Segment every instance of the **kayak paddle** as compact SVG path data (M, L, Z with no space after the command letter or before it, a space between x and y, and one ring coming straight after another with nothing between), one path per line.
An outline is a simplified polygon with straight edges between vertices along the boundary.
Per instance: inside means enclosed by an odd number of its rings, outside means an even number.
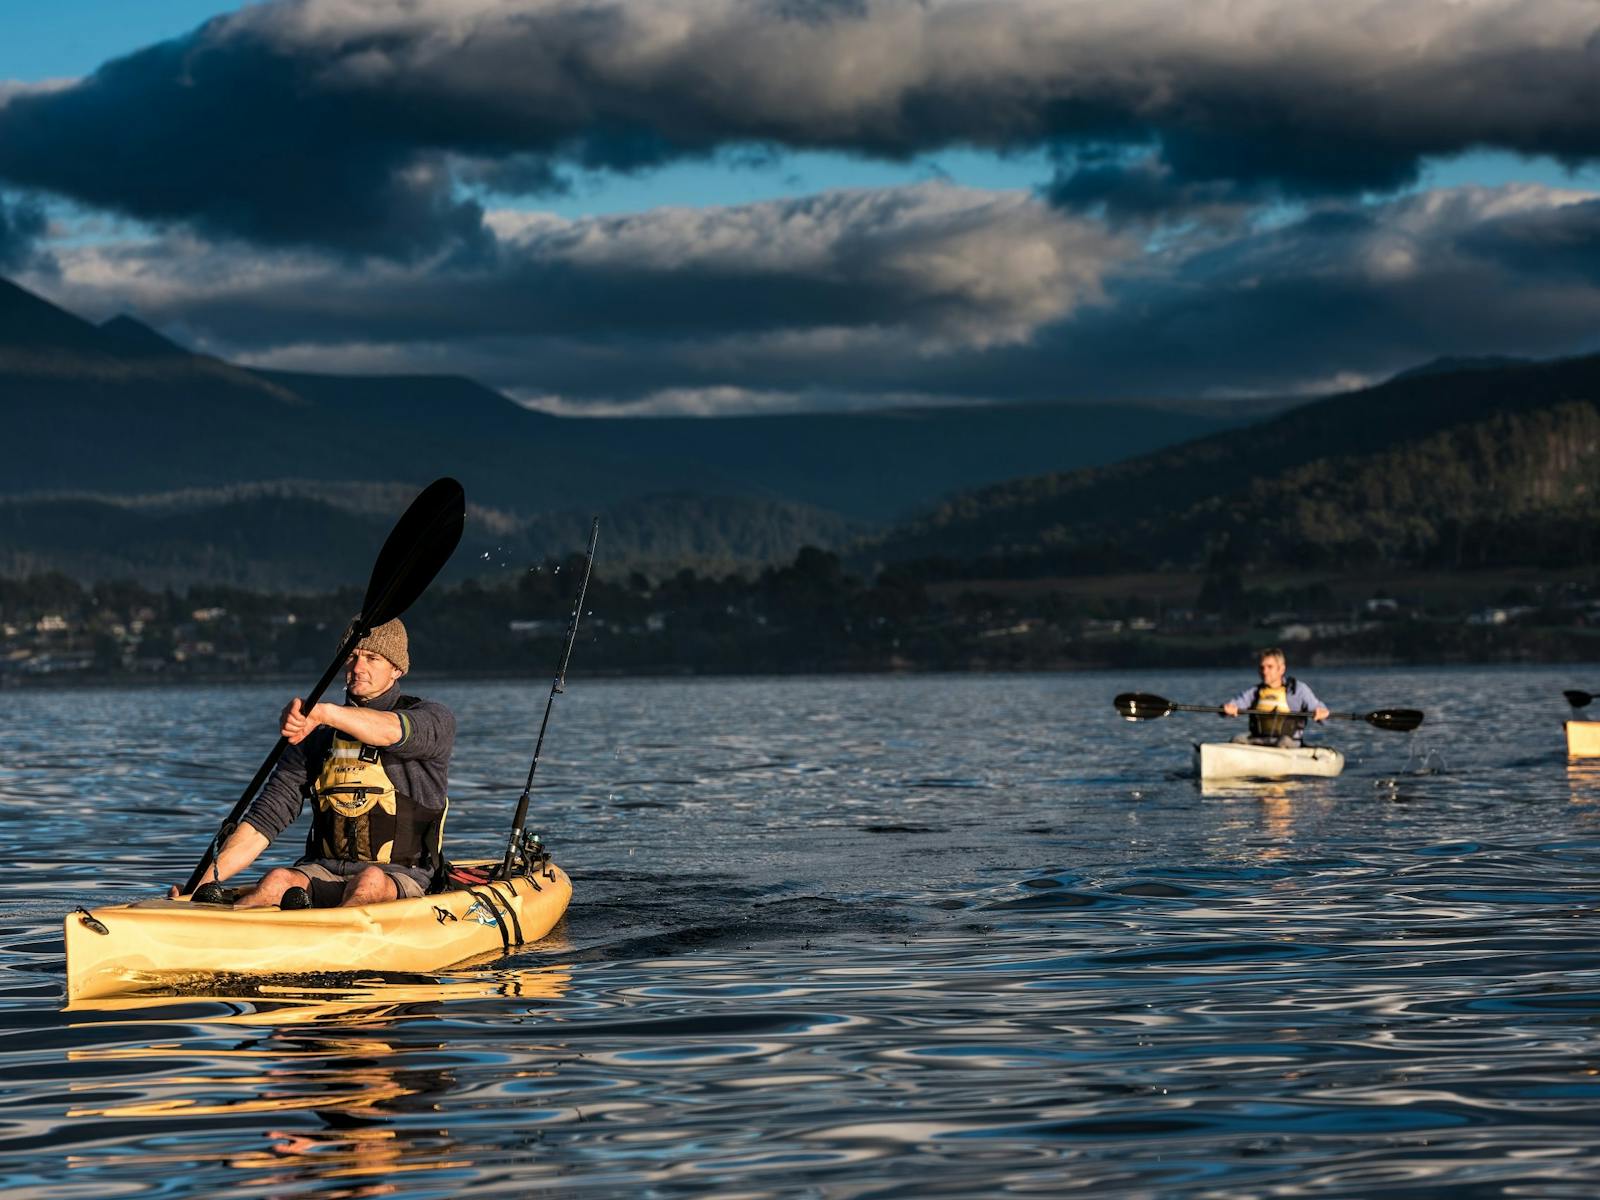
M447 477L436 480L422 491L396 523L376 558L360 613L353 619L329 667L303 701L303 711L308 711L320 698L359 641L375 627L401 615L427 588L456 548L462 533L465 510L464 490L456 480ZM217 850L236 825L287 747L288 739L280 737L244 791L181 891L192 894L212 866Z
M1113 703L1119 714L1129 721L1148 720L1163 717L1175 711L1212 713L1226 715L1222 707L1178 704L1157 695L1144 693L1126 693L1116 696ZM1329 712L1329 718L1365 722L1381 729L1403 732L1414 730L1424 722L1424 711L1405 708L1394 708L1361 713ZM1302 716L1309 721L1311 714L1288 714L1267 710L1240 710L1240 715Z
M1582 708L1590 704L1596 698L1593 694L1579 690L1566 690L1562 694L1572 708Z

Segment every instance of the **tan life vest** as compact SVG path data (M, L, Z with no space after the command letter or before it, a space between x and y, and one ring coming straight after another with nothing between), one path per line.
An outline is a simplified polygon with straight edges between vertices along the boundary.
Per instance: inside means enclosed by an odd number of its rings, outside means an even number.
M317 778L308 785L307 794L314 807L306 854L310 857L411 866L420 866L437 824L441 824L441 814L422 809L407 796L397 791L380 760L380 750L335 729L331 745Z

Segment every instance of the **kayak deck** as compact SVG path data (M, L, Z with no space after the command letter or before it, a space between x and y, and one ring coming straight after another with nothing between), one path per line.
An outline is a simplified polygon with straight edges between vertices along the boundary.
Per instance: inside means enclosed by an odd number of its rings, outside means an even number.
M572 883L561 868L546 862L510 878L418 897L354 907L284 910L276 908L234 909L162 898L69 913L65 919L68 1001L119 995L217 974L252 976L360 971L429 972L490 952L502 952L546 936L558 922L570 901ZM496 867L497 859L460 865Z
M1228 742L1224 743L1194 743L1197 774L1202 779L1242 778L1337 777L1342 771L1346 760L1341 752L1325 746L1287 748Z

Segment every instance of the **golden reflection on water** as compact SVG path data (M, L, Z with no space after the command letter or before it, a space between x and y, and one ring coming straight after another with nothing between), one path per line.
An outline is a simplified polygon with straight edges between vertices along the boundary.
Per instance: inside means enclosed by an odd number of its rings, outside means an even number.
M1280 858L1286 853L1287 845L1293 836L1294 807L1289 796L1280 789L1272 794L1261 796L1263 833L1274 840L1273 844L1263 848L1261 856L1266 859Z
M347 1072L340 1077L341 1090L310 1095L286 1095L276 1089L298 1077L295 1072L268 1072L261 1075L170 1077L163 1080L164 1087L181 1087L242 1089L258 1086L266 1089L265 1094L210 1103L184 1098L144 1102L100 1108L70 1109L68 1118L89 1117L117 1118L180 1115L186 1117L228 1115L257 1112L326 1109L363 1110L411 1092L387 1072L375 1070Z
M378 979L359 979L349 984L331 986L266 983L228 988L201 989L85 999L64 1004L64 1012L153 1011L179 1004L212 1002L240 1006L237 1012L207 1016L206 1023L286 1025L303 1023L330 1024L381 1018L386 1012L416 1005L500 996L555 1000L570 986L571 974L567 967L549 967L532 970L503 971L463 980L415 982L394 982ZM468 967L481 960L471 960L461 966ZM498 953L485 957L496 960Z
M246 1173L231 1184L229 1191L273 1191L318 1179L317 1196L331 1198L384 1196L402 1190L392 1181L396 1176L443 1170L470 1171L477 1160L473 1147L453 1141L444 1130L422 1134L384 1126L391 1115L379 1106L390 1097L375 1095L360 1103L319 1103L314 1110L325 1126L319 1129L266 1129L262 1134L265 1144L261 1149L229 1149L212 1152L185 1148L169 1153L119 1153L119 1169L182 1167L190 1172L215 1165ZM67 1167L99 1171L105 1164L97 1157L68 1155ZM442 1094L452 1082L448 1074L436 1071L435 1090ZM416 1089L396 1088L394 1096L416 1094ZM328 1188L330 1181L345 1181L349 1186ZM181 1116L196 1116L199 1110L186 1109Z
M1209 798L1276 800L1287 800L1293 798L1297 789L1303 789L1302 782L1290 779L1255 780L1243 779L1199 780L1200 795Z
M1288 780L1264 780L1258 781L1231 779L1199 782L1202 796L1209 798L1256 801L1254 805L1236 805L1221 828L1231 839L1252 833L1262 835L1270 843L1258 847L1254 856L1266 861L1286 856L1295 831L1297 781ZM1308 792L1301 799L1310 798Z
M1580 804L1600 804L1600 759L1569 759L1566 765L1568 783L1572 802Z
M304 1167L315 1164L315 1177L321 1180L354 1180L378 1175L385 1180L398 1174L443 1169L466 1169L472 1164L466 1159L443 1159L412 1163L404 1162L403 1144L392 1129L359 1129L328 1130L311 1134L277 1130L268 1132L269 1146L265 1151L236 1154L226 1158L227 1165L241 1171L266 1172L240 1182L242 1187L257 1188L285 1187L305 1175ZM319 1189L319 1196L362 1198L397 1194L401 1185L390 1182L375 1182L328 1191Z
M406 1097L447 1092L454 1082L446 1070L389 1066L384 1059L448 1050L444 1042L396 1044L392 1037L404 1019L435 1015L436 1006L454 1001L495 997L555 1000L567 990L572 976L565 967L506 972L467 980L420 983L361 982L347 987L263 986L244 994L125 997L79 1003L68 1008L136 1013L139 1025L160 1024L160 1009L204 1001L236 1006L236 1011L170 1020L178 1039L68 1050L68 1061L83 1063L130 1061L150 1063L153 1071L138 1085L145 1095L137 1100L68 1109L68 1119L192 1118L273 1112L314 1111L331 1123L385 1120L385 1107ZM211 1040L201 1050L186 1038L198 1024L259 1027L260 1035L234 1046ZM299 1141L318 1152L319 1169L330 1161L322 1153L325 1141L302 1131L273 1133L272 1161L281 1163ZM350 1148L360 1158L386 1154L396 1143L381 1130L363 1129ZM161 1074L161 1063L175 1061L190 1065L200 1061L222 1070L201 1074ZM105 1093L105 1079L71 1083L71 1091ZM229 1064L248 1069L227 1074ZM341 1129L341 1140L354 1136Z

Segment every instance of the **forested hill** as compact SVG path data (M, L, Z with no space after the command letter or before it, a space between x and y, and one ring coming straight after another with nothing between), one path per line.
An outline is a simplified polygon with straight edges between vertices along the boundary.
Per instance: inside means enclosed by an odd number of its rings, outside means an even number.
M1541 363L1472 364L1413 372L1375 387L1319 401L1255 426L1208 437L1107 467L1030 477L958 495L922 519L869 546L867 556L884 561L939 560L958 573L1051 574L1229 565L1346 567L1384 563L1447 567L1529 564L1559 566L1596 561L1600 548L1600 356Z
M693 565L787 561L806 543L830 545L924 508L946 493L1002 478L1109 462L1256 418L1260 407L1240 406L1225 414L1195 406L1019 405L725 418L567 419L529 410L474 380L447 376L339 376L250 369L192 353L126 316L96 326L0 279L0 418L13 451L0 478L0 571L63 569L84 580L128 571L150 584L259 580L266 587L301 583L253 551L273 544L293 512L301 530L365 527L368 513L444 474L460 478L474 507L469 523L492 510L504 519L468 528L490 556L504 539L543 546L552 521L584 531L590 511L608 514L608 549L629 562Z
M81 581L136 580L148 587L181 589L199 584L298 594L350 584L368 568L397 517L415 495L416 488L399 485L330 486L295 481L125 498L84 495L0 499L0 579L59 572ZM632 570L662 578L687 567L709 575L793 558L796 546L841 544L860 534L862 526L817 509L745 498L656 493L602 509L602 557L610 573L625 578ZM571 510L523 516L470 503L463 541L444 573L444 580L505 581L551 559L562 559L586 543L591 513Z

